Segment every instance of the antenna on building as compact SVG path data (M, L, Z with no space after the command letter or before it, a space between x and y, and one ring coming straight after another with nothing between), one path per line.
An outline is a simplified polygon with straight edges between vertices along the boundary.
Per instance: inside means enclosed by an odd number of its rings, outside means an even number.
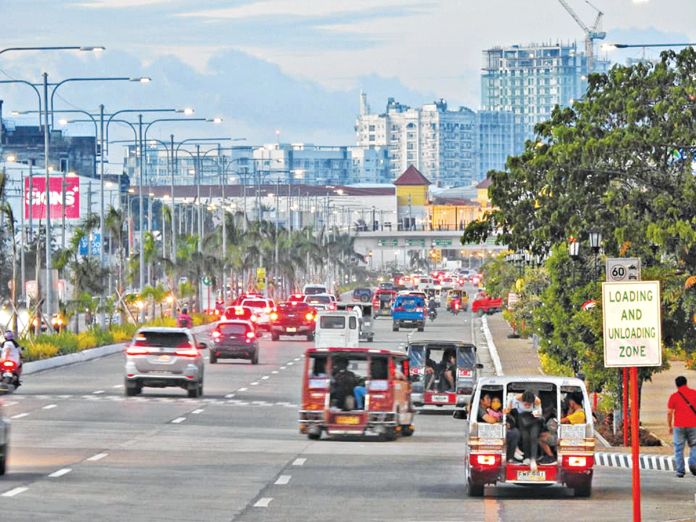
M362 116L369 115L370 113L370 108L367 102L367 94L361 90L360 95L360 115Z

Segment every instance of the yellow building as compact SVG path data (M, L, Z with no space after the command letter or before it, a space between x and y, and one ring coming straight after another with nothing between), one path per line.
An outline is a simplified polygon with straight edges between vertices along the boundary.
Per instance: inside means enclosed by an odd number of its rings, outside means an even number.
M393 182L396 188L399 228L404 230L417 229L421 229L425 227L426 213L425 209L428 204L428 188L432 183L411 164L402 175Z
M432 230L463 230L470 222L482 219L486 213L490 212L492 209L488 195L488 188L491 184L490 179L486 179L477 185L477 197L473 200L461 198L434 197L427 207L427 217L428 227Z

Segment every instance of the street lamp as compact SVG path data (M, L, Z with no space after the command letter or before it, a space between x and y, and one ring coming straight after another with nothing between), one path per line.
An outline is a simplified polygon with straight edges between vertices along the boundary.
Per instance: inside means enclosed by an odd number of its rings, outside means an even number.
M50 46L48 47L17 47L7 48L0 50L0 55L6 52L17 51L39 51L62 50L74 50L86 52L101 52L105 50L105 47L101 46Z
M578 257L579 253L579 244L576 237L570 237L568 240L568 248L569 254L571 258L575 259Z
M610 51L618 49L631 48L661 47L686 47L696 45L696 43L681 43L659 44L632 44L610 43L605 43L600 46L600 48L605 51Z
M599 251L600 251L602 239L602 235L601 230L597 227L593 227L589 232L589 238L590 246L594 254L594 258L595 265L594 267L595 283L598 277L598 263L597 265Z

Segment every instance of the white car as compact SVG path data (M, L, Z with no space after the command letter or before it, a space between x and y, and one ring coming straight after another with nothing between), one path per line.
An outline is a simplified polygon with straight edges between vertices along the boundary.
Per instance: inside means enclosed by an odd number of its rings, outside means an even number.
M239 306L251 308L258 316L257 324L259 328L263 329L270 330L270 315L275 306L275 305L272 299L258 298L249 298L243 300Z
M304 301L317 310L327 310L331 311L336 310L336 297L332 294L321 294L307 295L304 297Z

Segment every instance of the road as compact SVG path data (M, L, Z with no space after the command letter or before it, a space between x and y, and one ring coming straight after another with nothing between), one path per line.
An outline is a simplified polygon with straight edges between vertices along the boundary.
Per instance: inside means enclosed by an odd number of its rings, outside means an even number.
M632 511L630 470L596 467L592 499L576 499L564 488L533 490L517 487L486 488L486 499L467 498L463 468L465 423L440 412L417 415L415 436L388 443L375 440L310 440L299 434L297 423L303 353L312 343L286 338L275 344L265 335L259 365L233 360L205 366L205 397L188 400L185 391L176 389L146 389L141 397L124 397L122 354L28 376L19 392L6 398L6 411L12 418L11 449L8 474L0 479L3 521L268 521L357 520L380 521L556 521L568 516L574 520L630 520ZM643 520L686 520L694 515L693 478L677 479L669 472L643 471ZM442 313L418 338L475 340L487 371L491 369L479 320L464 312L456 317ZM389 318L376 320L376 340L369 347L399 348L409 331L392 332Z

